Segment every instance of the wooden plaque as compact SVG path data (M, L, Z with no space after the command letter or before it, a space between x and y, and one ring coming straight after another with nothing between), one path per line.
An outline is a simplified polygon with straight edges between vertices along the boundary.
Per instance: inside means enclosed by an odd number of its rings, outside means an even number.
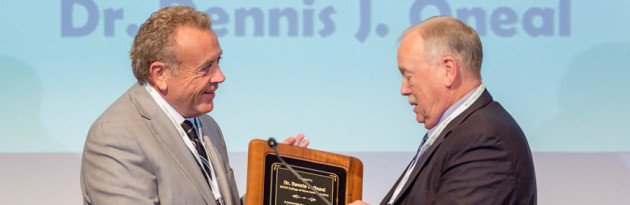
M362 199L362 184L363 166L361 161L354 157L282 144L278 144L278 151L284 160L334 205L344 205ZM289 172L287 168L279 162L274 152L265 140L254 139L250 142L248 153L247 189L245 202L249 205L274 205L278 204L307 205L314 205L325 204L319 197L304 184Z

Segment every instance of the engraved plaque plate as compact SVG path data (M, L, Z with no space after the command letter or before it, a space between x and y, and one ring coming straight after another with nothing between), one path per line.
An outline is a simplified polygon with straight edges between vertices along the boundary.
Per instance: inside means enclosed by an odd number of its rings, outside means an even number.
M320 192L324 198L336 205L344 205L362 198L362 178L363 166L361 161L355 157L306 148L281 144L277 144L277 151L287 163ZM247 187L245 203L252 205L316 205L325 204L323 200L279 162L274 151L265 140L254 139L250 143L248 151L248 164Z
M267 154L265 157L265 182L269 187L265 189L264 198L264 205L326 205L307 185L303 183L284 166L280 163L274 154ZM344 204L345 200L345 192L347 171L340 167L318 163L287 157L283 157L287 163L309 183L315 187L323 196L333 204Z

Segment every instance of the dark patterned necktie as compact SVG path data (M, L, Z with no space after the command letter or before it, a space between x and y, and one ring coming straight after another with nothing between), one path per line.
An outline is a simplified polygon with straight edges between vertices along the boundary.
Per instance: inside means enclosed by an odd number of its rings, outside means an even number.
M181 125L184 130L189 138L192 142L195 148L201 159L202 163L200 166L203 175L207 177L206 180L208 183L208 178L211 179L210 172L209 168L207 164L209 162L204 148L200 141L195 128L191 122L187 120L185 120ZM205 174L207 173L208 175Z
M421 146L425 144L428 139L428 133L426 133L423 138L422 143L419 145Z

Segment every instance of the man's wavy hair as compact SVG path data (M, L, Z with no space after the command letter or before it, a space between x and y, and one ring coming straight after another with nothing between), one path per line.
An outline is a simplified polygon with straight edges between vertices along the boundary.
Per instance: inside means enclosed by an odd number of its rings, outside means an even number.
M165 63L176 73L179 62L177 58L176 43L175 39L176 33L176 29L181 26L189 26L201 29L211 29L211 22L209 17L206 13L197 11L191 7L183 6L172 6L165 7L155 12L141 25L137 34L134 39L130 51L130 55L133 74L141 85L150 81L149 68L152 63L158 61Z

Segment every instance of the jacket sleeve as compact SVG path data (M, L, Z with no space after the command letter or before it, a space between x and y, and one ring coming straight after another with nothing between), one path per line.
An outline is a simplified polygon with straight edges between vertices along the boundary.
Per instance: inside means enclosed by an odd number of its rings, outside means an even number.
M124 127L113 123L102 122L93 125L87 137L83 153L81 172L81 184L83 192L84 204L133 204L137 205L150 204L158 204L159 200L157 194L157 181L151 166L138 143L136 139L127 132Z

